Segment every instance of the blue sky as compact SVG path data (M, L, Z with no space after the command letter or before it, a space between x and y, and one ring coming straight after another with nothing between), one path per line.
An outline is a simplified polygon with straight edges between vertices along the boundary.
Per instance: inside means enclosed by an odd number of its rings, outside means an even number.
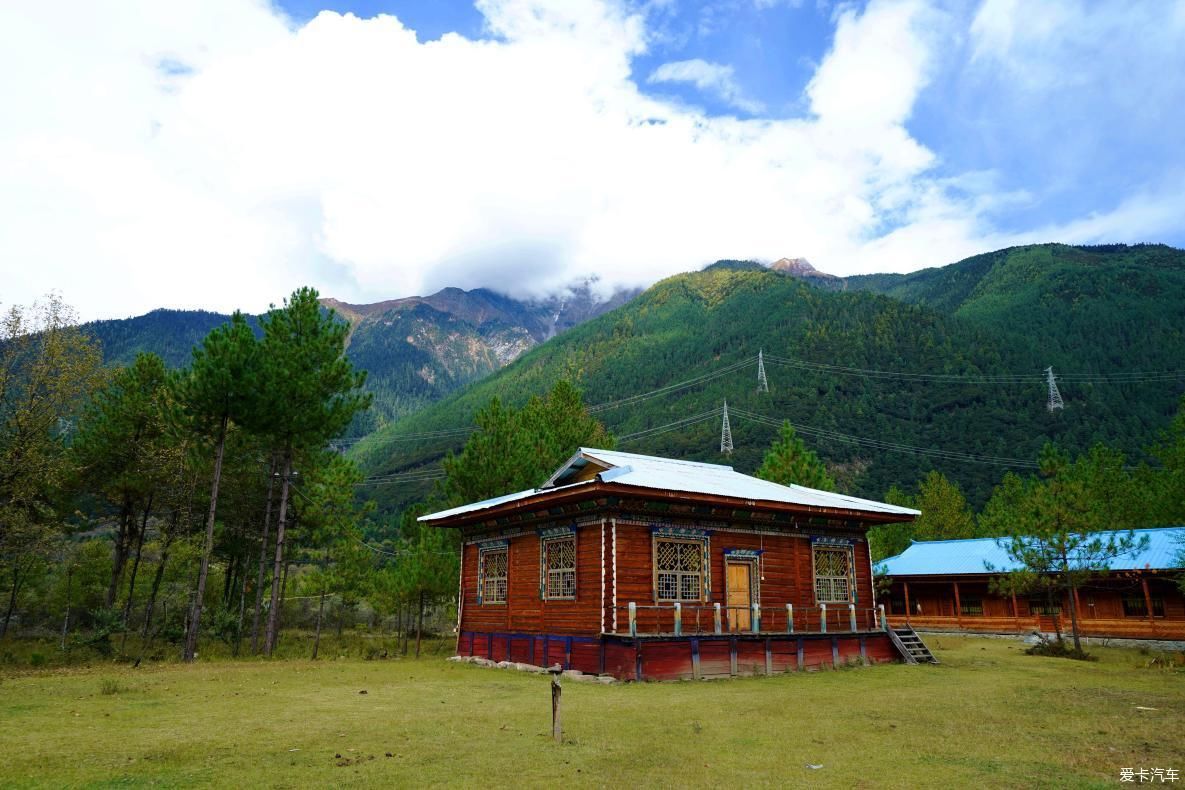
M17 0L0 10L0 68L24 78L0 84L0 98L10 110L0 121L0 208L11 219L0 232L0 261L23 261L7 278L17 302L57 288L87 316L124 314L161 306L258 309L301 282L349 300L375 300L447 287L492 287L519 297L551 293L593 273L604 289L641 284L724 257L804 256L834 274L911 270L1014 244L1048 241L1087 243L1151 241L1185 245L1185 0L1137 0L1124 4L1071 0L517 0L97 0L69 19L33 0Z

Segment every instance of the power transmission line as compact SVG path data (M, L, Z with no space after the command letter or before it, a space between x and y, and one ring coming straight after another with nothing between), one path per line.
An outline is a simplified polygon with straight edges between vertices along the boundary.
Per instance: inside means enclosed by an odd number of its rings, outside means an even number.
M919 447L891 441L851 435L831 430L815 428L790 422L791 426L800 434L823 440L852 444L880 450L909 453L953 461L1032 469L1038 468L1035 460L1014 458L940 449L931 447ZM784 421L733 407L733 413L745 419L770 427L779 428Z

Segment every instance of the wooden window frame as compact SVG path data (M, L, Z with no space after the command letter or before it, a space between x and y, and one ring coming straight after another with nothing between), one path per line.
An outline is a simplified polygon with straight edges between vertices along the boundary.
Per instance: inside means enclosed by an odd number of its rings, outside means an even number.
M506 605L509 597L509 578L510 574L509 551L509 545L493 547L480 548L478 554L478 576L477 593L479 605L497 605L502 606ZM487 564L490 558L499 554L503 555L505 559L505 577L487 577ZM491 600L486 591L487 581L495 581L499 578L503 579L502 590L502 597Z
M1121 597L1121 606L1125 618L1148 618L1147 604L1141 592L1140 594L1125 595ZM1164 598L1151 596L1152 618L1164 618ZM1138 602L1138 613L1134 607L1129 607L1129 602Z
M578 558L576 533L540 538L540 592L542 600L563 600L572 601L576 600L577 594ZM554 569L548 567L551 556L550 549L554 546L563 543L570 543L572 548L572 565ZM571 582L571 594L554 594L551 590L552 573L561 574L570 574Z
M1063 609L1060 603L1055 601L1052 605L1039 599L1034 599L1030 598L1028 601L1030 616L1041 616L1050 617L1062 615Z
M709 541L707 538L654 535L652 541L653 596L657 602L693 602L702 603L708 600L706 590L710 557ZM659 546L665 543L689 545L696 547L699 553L700 565L698 571L666 570L659 569ZM681 594L676 597L665 597L660 594L659 576L673 573L676 578L676 592ZM682 597L684 577L698 576L697 588L699 594L694 597Z
M984 614L983 602L982 598L971 598L961 597L960 604L960 616L974 617L983 616Z
M856 601L856 587L854 550L852 546L846 546L820 543L811 545L812 571L812 589L816 604L850 604ZM820 576L818 572L818 552L830 552L841 553L847 558L848 568L846 578L834 575L828 575L823 578L833 581L841 578L845 578L848 590L846 598L832 598L824 599L819 596L819 586Z

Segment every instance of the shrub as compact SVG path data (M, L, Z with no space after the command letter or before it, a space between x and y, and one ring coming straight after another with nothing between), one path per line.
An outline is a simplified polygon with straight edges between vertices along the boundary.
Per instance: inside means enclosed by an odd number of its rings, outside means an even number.
M120 684L119 681L113 678L103 678L100 683L100 693L103 695L113 695L126 692L128 689Z
M1088 661L1098 661L1097 657L1082 650L1073 648L1070 644L1062 640L1052 640L1042 637L1041 641L1028 648L1024 653L1031 655L1065 658Z

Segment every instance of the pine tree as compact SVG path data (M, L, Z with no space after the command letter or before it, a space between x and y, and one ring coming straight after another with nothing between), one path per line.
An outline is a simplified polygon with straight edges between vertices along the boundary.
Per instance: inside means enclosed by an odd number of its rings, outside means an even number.
M1075 656L1083 656L1079 633L1077 591L1088 578L1108 569L1115 558L1145 549L1148 537L1137 538L1126 515L1132 511L1117 504L1125 489L1131 490L1122 454L1101 446L1073 461L1052 444L1046 444L1039 457L1039 475L1025 480L1011 475L1000 493L985 511L987 525L996 528L1009 527L1004 549L1019 569L1006 575L998 585L1009 591L1044 591L1048 596L1066 597L1070 611Z
M210 498L205 527L205 539L195 596L183 653L184 661L192 661L195 655L211 555L213 551L215 525L224 453L231 424L248 422L253 415L260 380L258 343L244 316L236 311L231 321L212 331L199 347L194 348L191 369L177 377L175 386L179 405L177 415L186 432L213 444L213 466Z
M755 474L762 479L786 485L794 484L824 490L835 490L835 481L814 451L807 447L787 420L780 428L778 437L766 454L762 464Z
M534 397L520 410L508 408L495 398L475 418L477 428L459 455L446 457L443 464L447 476L441 490L443 503L450 507L538 486L582 445L610 449L614 446L613 438L599 421L588 413L580 391L567 380L560 380L544 398Z
M366 372L356 371L344 354L349 327L331 310L322 310L315 289L301 287L279 308L274 307L261 320L264 334L261 350L263 378L262 388L266 401L256 415L255 428L269 436L281 454L280 493L270 605L263 649L268 656L273 652L278 637L281 579L284 563L286 525L293 464L299 453L319 449L348 425L357 413L369 406L370 396L361 392Z

